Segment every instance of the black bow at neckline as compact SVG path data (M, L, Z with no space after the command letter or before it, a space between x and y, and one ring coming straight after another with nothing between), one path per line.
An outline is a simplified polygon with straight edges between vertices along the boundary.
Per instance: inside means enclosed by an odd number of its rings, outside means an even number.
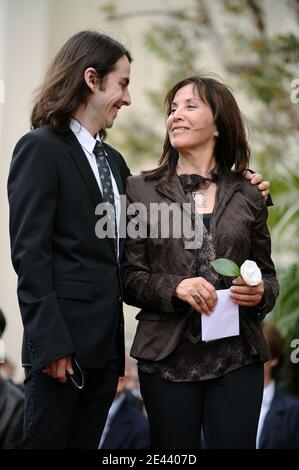
M210 173L212 174L208 177L204 177L200 175L196 174L183 174L179 175L179 178L182 184L185 193L186 192L190 192L194 191L207 189L210 185L212 183L218 183L218 175L215 173Z

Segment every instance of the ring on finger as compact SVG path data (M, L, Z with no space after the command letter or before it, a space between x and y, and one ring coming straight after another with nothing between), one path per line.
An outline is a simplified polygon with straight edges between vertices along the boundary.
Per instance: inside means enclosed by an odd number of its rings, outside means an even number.
M192 295L192 296L194 300L198 305L201 304L202 300L202 297L199 292L197 293Z

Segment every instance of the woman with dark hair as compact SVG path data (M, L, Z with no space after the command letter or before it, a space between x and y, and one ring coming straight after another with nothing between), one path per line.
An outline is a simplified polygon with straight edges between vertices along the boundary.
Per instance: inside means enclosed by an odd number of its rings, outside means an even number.
M261 319L273 308L278 292L275 270L270 254L270 238L266 223L267 208L258 190L245 179L243 175L249 164L250 153L243 120L237 104L230 90L216 78L196 76L181 81L172 88L166 97L167 115L166 125L167 131L159 168L128 179L127 188L128 204L143 203L146 210L139 222L147 221L147 236L129 236L126 242L124 284L126 302L142 308L137 317L139 321L131 353L138 361L141 390L150 422L152 448L195 449L200 447L201 426L203 426L207 448L255 448L255 440L263 389L263 364L270 356L260 326ZM185 234L179 237L170 228L168 237L162 237L164 217L160 217L154 238L148 235L154 222L147 217L154 203L177 207L181 213L186 203L191 205L191 221L198 215L203 218L201 248L186 248ZM206 342L202 340L201 316L211 314L217 303L217 290L229 288L232 301L239 306L240 334ZM211 262L220 257L229 258L240 266L247 258L256 261L262 272L262 281L255 287L248 287L240 276L236 279L220 276L211 268ZM171 213L170 222L176 217Z
M122 156L110 146L102 142L106 129L111 127L121 107L130 105L129 85L131 56L125 47L113 39L94 31L83 31L71 37L56 55L36 98L32 114L32 130L20 139L14 150L8 182L12 260L18 279L18 295L24 328L22 359L26 371L25 388L25 419L24 448L97 448L110 406L115 394L119 377L124 371L124 345L120 259L122 248L117 229L113 233L113 238L99 238L94 230L99 219L96 209L101 203L109 203L115 216L112 220L118 227L120 216L120 194L124 193L126 179L130 172Z

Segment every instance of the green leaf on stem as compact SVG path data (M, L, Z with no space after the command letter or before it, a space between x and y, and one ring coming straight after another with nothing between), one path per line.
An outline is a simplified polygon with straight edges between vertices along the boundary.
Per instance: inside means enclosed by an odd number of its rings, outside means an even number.
M220 274L226 276L240 276L240 270L238 266L232 261L228 259L224 258L220 258L210 263L215 271Z

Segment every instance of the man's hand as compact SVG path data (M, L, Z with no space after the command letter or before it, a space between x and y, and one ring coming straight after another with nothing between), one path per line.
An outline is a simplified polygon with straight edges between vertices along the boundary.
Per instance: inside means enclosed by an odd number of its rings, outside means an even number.
M270 182L268 181L263 181L263 178L261 174L257 173L251 173L247 170L244 174L244 177L249 180L250 180L251 184L255 184L254 185L258 184L258 188L261 193L262 197L266 200L269 194L270 190Z
M245 306L249 307L258 305L261 301L263 297L264 293L264 282L262 281L256 286L247 286L243 279L240 276L233 280L233 285L230 289L230 296L233 301L237 304L241 306Z
M67 383L68 379L67 378L67 373L71 375L73 375L72 363L72 357L70 356L66 356L68 357L61 358L54 361L50 363L45 367L44 366L43 372L52 377L57 379L62 383Z

